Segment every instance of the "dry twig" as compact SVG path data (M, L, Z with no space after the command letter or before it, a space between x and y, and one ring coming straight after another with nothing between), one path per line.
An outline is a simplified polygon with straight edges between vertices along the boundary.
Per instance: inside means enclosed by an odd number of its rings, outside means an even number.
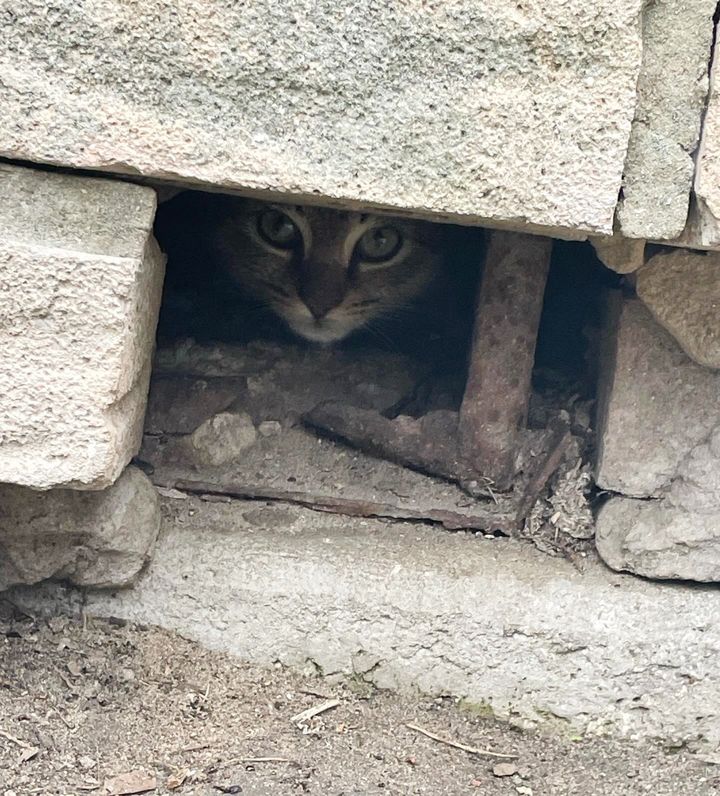
M440 736L412 723L407 723L406 727L423 735L435 741L464 751L476 755L510 760L517 759L518 755L502 753L470 746Z
M302 725L318 715L336 707L340 705L340 700L336 699L330 699L314 707L308 709L294 716L290 719L291 723L298 725Z
M29 744L17 738L6 731L0 730L0 737L4 738L10 742L26 750L34 748L31 744Z

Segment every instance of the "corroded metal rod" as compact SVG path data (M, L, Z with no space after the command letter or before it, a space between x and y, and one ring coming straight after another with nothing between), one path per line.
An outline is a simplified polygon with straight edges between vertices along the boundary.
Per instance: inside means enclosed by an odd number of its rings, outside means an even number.
M509 489L515 474L515 460L521 432L526 423L537 334L540 319L552 245L550 239L512 232L494 231L490 236L486 260L479 286L468 378L459 417L459 445L462 456L477 472L490 479L498 490Z

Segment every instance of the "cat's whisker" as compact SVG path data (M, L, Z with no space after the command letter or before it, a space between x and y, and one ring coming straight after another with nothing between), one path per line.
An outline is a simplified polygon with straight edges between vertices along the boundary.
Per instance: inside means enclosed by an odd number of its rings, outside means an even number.
M396 343L386 334L377 328L372 322L369 322L364 325L363 329L375 337L390 348L393 353L400 354L401 352Z

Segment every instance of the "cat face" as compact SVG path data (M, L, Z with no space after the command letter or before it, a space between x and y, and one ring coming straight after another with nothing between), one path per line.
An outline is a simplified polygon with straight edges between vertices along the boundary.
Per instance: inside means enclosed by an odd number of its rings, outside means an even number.
M271 307L296 334L315 342L330 345L383 316L398 313L426 291L441 268L443 245L443 229L431 223L353 212L233 199L232 207L224 216L216 242L222 265L245 292Z

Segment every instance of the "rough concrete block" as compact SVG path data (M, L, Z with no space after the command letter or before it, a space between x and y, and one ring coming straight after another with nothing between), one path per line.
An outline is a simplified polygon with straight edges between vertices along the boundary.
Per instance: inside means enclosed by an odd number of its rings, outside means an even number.
M91 615L110 616L163 626L202 643L266 666L279 662L302 670L311 662L327 676L351 676L382 688L409 689L464 698L466 704L524 724L553 724L582 731L620 734L713 749L720 745L720 672L716 661L720 644L720 591L663 586L616 574L591 560L581 573L569 561L548 558L528 545L509 539L491 540L417 524L340 517L286 505L253 502L209 503L190 497L183 500L163 500L164 522L154 558L134 589L117 594L83 593L80 604ZM37 612L69 594L51 585L40 591L12 593L13 601Z
M720 582L720 504L710 513L692 512L682 507L673 506L665 500L647 501L631 498L616 497L608 501L599 512L596 524L596 544L599 555L611 568L655 579L689 580L703 582Z
M246 189L286 193L347 204L359 202L468 220L534 226L546 230L611 232L633 114L641 59L641 0L606 0L601 7L583 0L533 0L520 6L505 0L407 3L364 0L351 6L328 1L229 3L218 0L188 0L181 5L155 0L91 0L80 5L70 0L59 0L50 7L35 0L20 5L2 20L0 63L0 156Z
M625 299L613 293L604 334L604 351L601 364L597 425L598 443L596 478L601 488L636 497L656 496L677 475L679 466L691 450L707 438L719 419L720 374L697 364L690 359L666 330L655 321L647 308L638 299Z
M696 159L696 167L694 184L695 202L683 239L687 244L708 248L720 248L720 68L716 48L711 74L710 89L699 148Z
M101 488L113 483L139 448L165 261L151 235L156 198L150 189L118 182L42 172L0 164L0 351L0 481L43 489L63 485L75 488Z
M680 464L676 475L659 500L646 500L618 497L610 499L599 512L596 525L596 543L598 552L605 562L614 569L630 572L650 578L691 580L703 582L720 582L720 417L708 437L691 450Z
M64 579L78 585L100 587L119 587L131 584L149 559L160 527L160 508L157 493L148 479L139 469L129 467L112 487L99 492L84 492L76 490L50 490L41 492L14 485L0 485L0 590L19 584L32 584L50 578Z
M636 282L637 293L658 323L668 330L688 355L699 364L714 368L720 368L720 254L713 252L701 254L679 250L672 252L659 254L650 259L637 273Z
M682 233L687 216L694 169L693 156L698 140L708 86L707 74L713 35L713 17L717 0L656 0L646 6L643 25L643 57L638 86L638 100L629 145L623 183L623 197L617 209L622 233L628 237L660 240L675 238Z

